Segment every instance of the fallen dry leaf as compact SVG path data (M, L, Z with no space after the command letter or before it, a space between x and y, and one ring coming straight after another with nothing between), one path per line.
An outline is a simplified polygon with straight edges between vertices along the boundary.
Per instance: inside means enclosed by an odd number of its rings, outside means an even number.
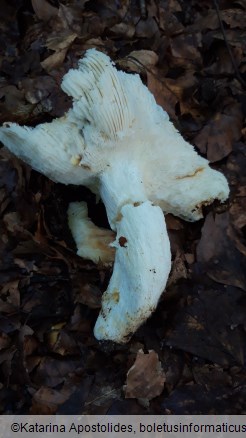
M244 11L241 9L227 9L221 12L221 17L224 22L231 28L240 28L245 29L245 11Z
M178 58L183 58L187 60L192 60L192 62L195 62L199 64L201 63L201 55L199 51L199 47L201 47L201 34L199 33L195 33L197 34L192 34L180 35L170 40L170 45L173 57Z
M63 62L65 58L67 51L69 47L77 37L77 34L73 32L65 30L66 31L60 32L57 35L56 33L48 37L46 41L46 46L48 49L55 50L55 52L43 61L41 63L42 67L48 72L56 68L57 69Z
M196 357L205 358L210 361L225 366L229 366L236 363L241 365L243 362L244 341L241 336L240 322L245 312L245 303L243 299L244 293L238 289L230 287L216 290L201 290L194 296L188 296L186 304L182 307L180 306L170 327L165 334L164 344L177 349L190 352ZM237 323L233 324L236 313L238 314L238 318ZM235 315L231 312L235 308Z
M63 62L65 58L67 52L67 48L60 50L47 57L44 61L41 62L42 67L48 72L49 72L54 69L59 67Z
M232 150L233 143L239 140L241 136L242 122L242 114L241 107L239 104L231 102L222 112L217 112L213 118L209 121L195 138L194 142L201 152L203 154L207 154L207 157L210 162L215 162L227 157Z
M30 410L30 414L35 415L35 414L44 415L50 415L54 414L57 410L58 406L64 403L70 395L68 391L66 394L48 387L41 387L35 394L34 393L32 406Z
M188 383L178 387L173 391L170 397L163 401L161 406L163 414L170 415L213 415L217 413L221 415L240 415L244 408L244 402L246 395L246 389L245 385L241 385L237 388L232 388L227 386L221 387L220 385L215 388L209 389L204 385Z
M208 276L219 283L230 285L240 288L246 291L246 277L245 272L242 268L244 261L243 255L238 250L231 236L233 236L230 223L229 213L227 212L213 217L213 213L210 213L206 218L202 231L202 236L197 246L197 261L201 264L204 271Z
M179 281L179 280L188 278L188 275L187 270L185 264L185 257L183 253L178 249L176 252L175 258L172 264L172 267L167 284L168 288Z
M145 72L145 68L149 69L151 70L158 62L158 56L154 51L148 50L139 50L137 51L133 51L128 54L126 58L125 58L121 60L117 63L118 65L124 68L129 67L130 71L134 71L138 73Z
M157 32L159 32L158 26L154 18L149 16L147 19L141 19L137 24L135 29L136 33L135 35L139 38L150 38L154 36Z
M207 74L210 75L218 76L219 77L223 75L233 76L235 71L234 65L233 65L231 60L231 56L226 48L227 47L219 47L217 51L217 53L216 60L210 65L205 69ZM239 66L242 55L242 48L238 47L233 47L231 50L232 55L234 59L235 64Z
M168 230L180 230L184 228L182 221L182 220L176 217L171 214L166 214L165 217L166 225Z
M69 31L63 31L65 32L60 32L57 34L49 35L46 41L46 47L51 50L60 51L64 49L67 49L77 36L77 34L73 32Z
M245 209L246 201L246 186L241 186L243 187L239 187L239 191L238 195L234 200L230 208L230 214L234 231L230 228L228 231L230 238L234 241L237 248L246 258L246 244L244 236L245 231L246 227L246 213Z
M6 333L2 332L0 332L0 351L4 349L5 349L11 345L11 339Z
M118 23L111 27L110 30L113 34L117 34L117 35L122 37L123 38L131 38L134 36L135 32L135 26L130 23L129 24L125 23Z
M58 9L54 7L46 0L32 0L32 5L36 15L37 15L38 18L44 21L48 21L53 17L57 16L58 12Z
M150 400L160 395L163 390L165 381L165 375L160 362L157 353L151 349L146 355L143 350L139 350L134 365L128 370L126 384L124 388L126 398L141 398L145 399Z
M175 107L178 101L178 97L175 94L165 82L165 78L161 78L160 74L156 68L152 68L151 72L147 72L147 80L148 88L154 96L158 105L160 105L169 115L172 119L176 119L176 114Z

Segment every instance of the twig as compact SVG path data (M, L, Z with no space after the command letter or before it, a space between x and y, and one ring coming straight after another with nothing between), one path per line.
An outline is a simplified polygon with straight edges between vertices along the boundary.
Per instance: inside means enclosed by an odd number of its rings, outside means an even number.
M237 65L227 38L225 31L224 26L222 21L220 12L218 2L217 0L213 0L219 22L224 41L230 57L235 73L238 80L241 84L242 86L246 88L246 83L242 77L240 73Z
M156 74L149 68L140 61L133 56L129 55L125 58L128 60L141 67L141 72L146 72L146 71L150 74L156 79L163 84L164 87L177 99L178 99L178 97L164 81L165 80L160 79L157 74Z
M107 392L106 393L99 396L88 402L85 402L84 405L87 406L101 399L106 398L111 394L117 394L117 393L121 388L120 386L119 388L115 388Z
M146 19L147 17L147 13L146 0L139 0L140 14L140 15L142 19Z

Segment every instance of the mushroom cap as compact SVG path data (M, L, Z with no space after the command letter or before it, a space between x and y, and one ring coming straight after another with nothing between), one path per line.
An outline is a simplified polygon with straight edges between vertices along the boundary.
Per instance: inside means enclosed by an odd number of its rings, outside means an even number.
M106 55L91 49L86 52L86 56L80 61L78 69L69 71L64 77L62 85L65 92L74 98L73 111L69 114L77 120L85 120L83 130L85 142L99 159L98 174L108 171L107 166L114 167L116 162L122 162L122 168L127 161L135 162L142 179L147 198L162 208L165 213L172 213L186 220L193 221L200 219L203 215L201 206L211 204L215 198L222 202L226 200L229 194L228 184L223 174L210 168L208 160L198 155L193 146L186 142L171 123L167 114L161 107L157 105L153 96L141 81L139 75L126 73L115 69L114 65ZM90 166L91 161L90 150L84 159ZM105 151L107 151L107 156L105 161Z
M97 194L100 190L100 180L109 167L114 167L116 162L135 162L141 175L147 198L162 208L165 213L172 213L188 220L199 220L202 216L202 205L210 204L215 198L223 202L228 197L229 191L228 183L222 174L210 168L207 160L198 155L192 146L184 140L171 123L166 112L156 104L154 97L143 84L138 74L130 74L117 70L108 56L91 48L80 62L77 69L70 69L63 79L62 89L73 98L73 106L65 116L52 122L39 125L35 128L22 127L13 123L5 124L0 130L0 140L14 153L36 169L55 181L67 184L71 183L88 186Z

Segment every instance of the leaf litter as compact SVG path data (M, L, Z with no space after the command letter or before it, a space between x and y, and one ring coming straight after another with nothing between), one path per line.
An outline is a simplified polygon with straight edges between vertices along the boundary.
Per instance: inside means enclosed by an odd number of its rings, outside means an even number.
M168 214L167 225L172 248L173 267L167 288L154 315L135 334L129 343L123 346L97 342L93 336L93 328L100 307L101 295L107 286L110 272L76 256L74 243L66 222L68 202L86 200L92 219L99 225L108 227L104 208L87 189L55 184L36 172L1 148L0 155L0 371L2 381L0 403L1 413L64 414L171 414L242 414L246 408L245 343L246 277L246 220L245 77L245 2L222 0L219 12L226 40L221 28L214 2L202 2L174 0L139 2L126 0L120 2L34 0L9 2L2 0L0 62L2 74L0 81L0 122L11 121L32 126L61 116L72 104L59 87L65 71L74 66L88 48L94 47L109 54L121 69L139 73L161 106L166 109L182 134L228 178L231 190L229 203L221 206L215 204L206 211L204 220L190 224Z

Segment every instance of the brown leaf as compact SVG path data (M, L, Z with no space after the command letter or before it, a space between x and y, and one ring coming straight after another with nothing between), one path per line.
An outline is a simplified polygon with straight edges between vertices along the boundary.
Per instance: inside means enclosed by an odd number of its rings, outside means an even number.
M54 7L46 0L32 0L32 5L36 15L37 15L38 18L44 21L48 21L53 17L57 16L58 12L58 9Z
M244 11L240 9L228 9L221 11L221 17L224 22L232 28L238 28L245 29L245 11Z
M11 308L10 312L17 308L19 308L20 304L20 297L19 284L20 280L18 279L16 280L11 280L11 281L4 284L1 290L1 294L3 298L3 300L1 299L2 303L1 310L4 311L4 309ZM5 297L6 294L6 299Z
M230 9L220 10L220 16L223 22L227 24L230 28L245 29L245 12L241 9L234 8L236 9ZM214 8L207 11L207 14L200 19L196 20L195 24L191 26L191 30L196 31L200 31L200 29L212 29L214 30L219 28L219 22L217 14Z
M198 49L201 45L201 36L200 32L195 34L183 34L171 39L170 44L171 50L173 57L178 58L183 58L187 60L192 60L192 62L196 62L201 63L201 55Z
M209 121L195 138L194 142L202 153L207 155L208 160L211 162L215 162L220 160L227 156L232 150L233 143L240 139L242 126L242 115L241 106L233 101L221 112L217 112L213 118Z
M54 69L59 67L63 62L65 58L67 52L67 48L64 49L60 50L49 56L43 61L41 62L42 68L48 72L49 72Z
M238 326L245 311L244 293L238 289L229 287L218 290L200 290L196 296L187 296L187 301L184 307L180 305L178 311L176 308L175 317L173 322L165 334L164 342L168 346L190 352L194 355L225 366L233 365L236 361L239 365L243 363L243 354L245 339L242 335L241 330Z
M244 235L246 227L246 213L245 209L246 201L246 186L244 186L239 188L239 194L234 200L230 208L230 214L234 230L230 229L228 230L228 234L233 241L234 241L237 248L246 258L246 244Z
M190 265L194 263L195 259L195 258L194 254L190 253L186 253L184 254L186 262Z
M182 219L180 219L176 217L171 214L166 214L165 217L166 225L168 230L180 230L184 228L183 224L181 220Z
M42 384L46 385L50 387L55 387L60 384L66 381L68 374L75 372L75 370L82 367L81 358L74 359L66 358L58 359L52 358L48 356L44 356L41 361L35 372L35 380L38 384Z
M70 355L74 355L79 353L78 348L75 341L68 331L63 330L60 326L62 324L56 324L58 325L52 327L51 331L47 334L47 337L48 345L51 351L62 356Z
M23 325L19 330L18 339L22 347L23 351L24 358L26 359L27 356L29 356L34 353L34 352L37 348L39 344L37 340L33 335L34 333L32 329L28 326L27 325Z
M177 384L180 380L182 375L184 364L184 363L181 356L179 351L172 350L172 349L167 348L162 350L162 361L166 379L165 382L165 389L169 392L173 390L173 389Z
M23 341L23 351L24 357L26 357L32 355L37 348L38 348L39 344L37 340L32 336L30 336L26 335Z
M196 383L201 384L206 386L206 388L211 388L220 386L225 387L230 385L232 380L230 376L224 372L223 368L219 367L218 365L202 364L203 365L198 364L194 364L192 371L194 375Z
M139 350L134 364L129 370L127 374L127 379L126 384L124 388L126 398L142 398L150 400L160 395L164 388L165 376L160 362L157 354L154 350L150 350L147 354L144 354L143 350Z
M243 230L242 229L246 226L246 212L245 208L246 202L246 186L241 186L243 187L239 187L239 191L238 196L234 199L232 204L230 208L230 213L232 217L233 223L238 232Z
M33 396L32 406L29 412L34 415L51 415L56 413L58 406L64 403L70 395L68 391L65 393L61 391L55 390L51 388L42 386Z
M241 267L244 263L242 254L238 250L234 242L231 238L232 232L230 222L229 213L227 212L213 217L213 213L209 213L202 229L202 236L197 246L197 260L201 265L202 268L210 278L220 283L234 286L246 290L246 276L244 271Z
M195 73L194 69L187 68L187 69L178 80L169 78L166 79L166 83L167 85L170 89L179 99L181 101L185 98L187 100L187 96L189 96L190 100L193 93L193 91L197 86L198 82ZM180 107L182 104L180 101Z
M30 103L35 105L36 104L40 102L49 96L56 86L54 79L47 75L46 75L35 78L26 78L21 81L21 89L24 90L25 95L25 99Z
M16 86L11 85L1 88L1 92L4 102L0 102L0 123L6 122L6 118L9 121L25 121L29 117L30 117L33 110L33 105L26 104L23 91L19 90Z
M82 4L87 2L83 0L75 4L65 5L60 2L59 7L58 17L59 19L58 24L58 28L61 27L66 30L71 31L79 35L83 35L83 39L87 33L88 27L88 23L86 19L96 15L89 13L88 11L88 17Z
M68 48L73 41L74 41L77 36L77 34L73 32L69 31L65 31L57 34L50 35L47 39L46 42L46 46L47 48L52 50L59 51Z
M64 60L68 49L77 36L77 33L76 33L67 29L57 33L55 32L47 38L46 42L46 46L48 49L55 50L55 53L51 55L42 62L41 63L42 67L48 72L56 68L60 67Z
M85 51L91 48L95 48L99 50L100 51L104 51L105 49L105 42L100 38L102 37L97 37L99 38L91 38L84 42L82 48L81 46L81 50Z
M9 193L13 191L17 184L17 174L16 170L12 165L12 164L8 158L4 156L6 155L2 152L4 151L3 148L0 152L1 152L0 159L0 186L5 188L5 190Z
M173 1L170 1L168 6L165 5L160 3L159 16L159 24L161 29L164 30L166 34L170 37L180 33L184 30L184 28L182 24L177 18L175 12L180 11L179 7L171 5L171 3L177 3Z
M4 379L8 382L10 377L12 373L12 364L13 358L16 353L17 349L15 345L12 345L11 347L5 350L0 352L0 362L3 373L3 375Z
M19 213L17 212L9 212L11 213L7 213L4 215L3 222L5 223L7 230L13 233L23 232L23 227L21 222Z
M172 269L168 280L167 287L169 287L174 284L178 281L182 279L186 279L188 277L187 270L185 266L185 258L183 253L179 250L177 250L172 266Z
M4 349L10 346L11 342L11 340L9 336L5 333L4 332L0 332L0 350Z
M79 377L75 382L75 383L68 378L68 379L64 386L64 390L68 387L72 388L71 394L67 400L61 405L58 408L57 415L67 415L71 414L74 415L78 414L79 415L83 412L84 415L84 407L85 401L88 397L92 383L94 380L94 375L88 375L82 379Z
M149 91L153 94L158 105L160 105L168 114L171 118L176 119L175 107L178 101L178 99L165 82L164 78L160 79L158 78L160 75L157 69L152 69L152 72L147 72L147 77L148 87Z
M226 75L233 75L235 74L235 70L232 62L231 57L226 47L218 47L216 50L216 57L215 62L214 62L210 65L204 69L204 72L209 75L213 75L220 76L228 74ZM240 47L232 47L231 49L232 55L236 64L236 65L240 65L242 57L243 51Z
M74 301L88 306L89 308L96 309L101 307L101 302L102 294L99 288L98 288L94 285L88 283L84 284L83 281L79 281L79 279L84 276L77 276L77 274L73 281L73 288L75 288L76 296Z
M135 71L138 73L145 71L145 66L149 69L151 69L157 64L158 60L158 56L154 51L148 50L137 50L139 51L134 51L130 52L128 56L118 62L119 65L125 67L129 67L131 71Z
M232 48L236 47L241 49L245 53L246 32L244 28L244 30L233 28L235 29L226 29L226 37L228 42ZM215 40L220 40L224 42L224 38L222 33L220 29L219 30L214 32L213 36ZM241 65L242 59L237 59L236 61ZM244 66L240 66L240 71L244 72ZM238 90L238 86L239 86L238 80L236 80L237 84L237 86L236 90ZM232 53L237 55L237 52L235 52L232 49Z
M206 386L198 384L192 384L188 383L188 384L177 387L168 398L165 398L161 407L161 413L169 415L211 415L215 414L228 415L240 415L245 409L246 390L245 385L237 385L233 388L223 387L220 386L215 388L209 389Z
M202 18L197 19L195 23L192 25L190 29L195 32L199 31L202 29L206 29L206 30L210 29L214 29L212 30L219 28L219 22L218 17L215 10L213 9L209 9L204 17L203 15Z
M117 400L120 398L121 390L120 388L115 388L114 385L105 385L102 383L99 387L95 385L92 389L88 398L88 400L85 404L86 408L86 413L90 414L90 405L95 406L97 410L101 414L106 414L105 407L108 409L108 408L111 404L113 400ZM103 410L100 409L102 408Z
M141 38L150 38L154 36L158 31L159 33L159 29L157 24L153 17L147 17L149 18L142 20L144 19L139 20L139 21L136 26L136 36Z
M134 36L135 32L135 27L134 25L129 23L129 24L121 22L116 24L110 28L110 31L115 34L119 37L120 36L126 38L131 38Z

